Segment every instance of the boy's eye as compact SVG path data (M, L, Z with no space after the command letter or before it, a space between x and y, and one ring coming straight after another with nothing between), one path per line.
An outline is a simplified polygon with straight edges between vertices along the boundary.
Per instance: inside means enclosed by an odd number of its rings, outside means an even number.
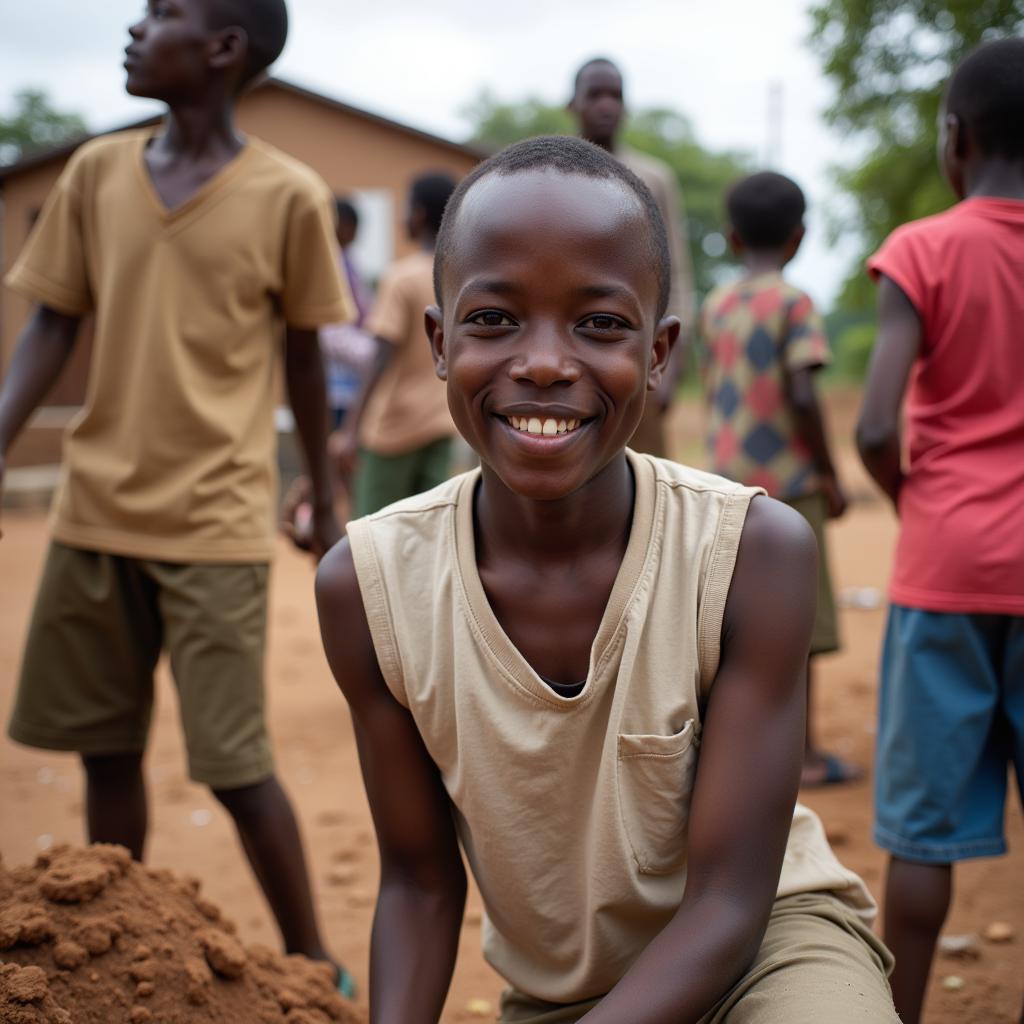
M621 330L628 326L624 321L617 317L607 314L594 314L579 323L580 328L598 331L604 331Z
M515 326L515 322L505 314L496 310L485 310L472 314L467 318L467 322L480 326L491 327L504 327Z

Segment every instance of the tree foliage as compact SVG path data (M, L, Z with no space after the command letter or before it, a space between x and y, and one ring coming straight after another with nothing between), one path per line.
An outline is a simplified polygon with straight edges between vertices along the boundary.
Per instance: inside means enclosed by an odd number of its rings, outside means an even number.
M28 88L19 91L14 97L14 113L8 117L0 117L0 165L13 163L34 151L59 145L86 132L86 124L78 114L59 112L51 106L47 96L42 90Z
M812 9L813 29L810 41L836 91L836 99L825 115L832 126L863 144L867 154L858 165L836 170L837 181L851 201L848 215L834 218L834 232L856 232L862 240L862 255L868 255L899 224L942 210L955 199L941 177L936 158L937 126L943 86L956 63L977 43L1019 33L1024 29L1024 0L824 0ZM839 306L852 310L872 309L874 293L858 262L840 295Z
M667 109L650 109L633 113L624 131L624 140L629 146L661 158L675 171L684 199L697 291L701 297L716 283L727 260L722 232L724 190L730 183L750 169L750 156L736 152L711 152L697 141L690 121L681 113ZM463 111L472 127L472 138L476 144L495 149L519 140L541 134L574 134L574 121L566 109L532 97L516 102L501 102L485 90Z

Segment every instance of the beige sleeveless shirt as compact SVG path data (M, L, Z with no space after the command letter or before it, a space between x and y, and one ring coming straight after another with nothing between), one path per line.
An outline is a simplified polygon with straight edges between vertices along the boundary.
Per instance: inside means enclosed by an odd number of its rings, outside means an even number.
M687 819L700 741L703 698L717 671L722 618L748 504L757 491L671 462L627 452L637 485L629 543L592 648L586 685L577 697L561 698L534 672L497 623L475 565L473 498L478 470L349 525L349 540L382 677L398 701L409 709L451 798L460 837L485 905L484 956L516 989L550 1002L575 1002L605 994L671 918L680 902L686 880ZM833 890L869 918L875 906L859 878L841 865L830 851L820 822L808 809L797 806L778 893Z

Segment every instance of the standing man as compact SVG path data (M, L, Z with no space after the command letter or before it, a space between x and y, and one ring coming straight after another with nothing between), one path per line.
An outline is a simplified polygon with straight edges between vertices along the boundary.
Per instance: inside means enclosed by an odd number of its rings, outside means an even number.
M569 109L577 119L579 135L609 152L644 182L654 196L665 222L671 258L671 284L668 312L681 318L683 344L675 346L672 362L659 389L648 402L640 423L630 442L630 448L663 457L668 454L663 422L685 365L685 348L694 322L694 285L683 203L674 172L664 161L626 146L618 138L625 110L622 73L610 59L599 57L587 61L577 70Z

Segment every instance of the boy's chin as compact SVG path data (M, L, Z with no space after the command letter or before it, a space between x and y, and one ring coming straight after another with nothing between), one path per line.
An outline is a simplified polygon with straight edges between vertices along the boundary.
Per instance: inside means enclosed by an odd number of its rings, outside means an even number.
M139 98L158 100L162 99L157 90L143 80L136 76L129 74L126 79L125 86L125 90L128 95Z
M566 465L545 467L517 465L503 460L490 460L482 459L490 471L499 478L503 486L510 492L521 499L538 502L557 502L568 498L585 488L602 470L607 463L588 465L588 460L575 460Z

